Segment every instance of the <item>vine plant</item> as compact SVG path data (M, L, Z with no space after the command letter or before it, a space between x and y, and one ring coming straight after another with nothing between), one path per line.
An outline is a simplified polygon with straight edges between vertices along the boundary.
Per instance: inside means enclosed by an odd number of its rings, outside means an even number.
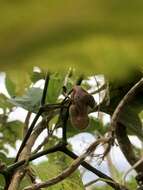
M143 184L143 163L140 156L136 156L135 149L128 138L129 130L141 140L143 136L142 134L141 121L138 115L142 110L143 80L142 75L140 73L134 74L127 82L116 84L118 83L109 82L109 90L106 83L97 88L94 92L89 93L80 86L85 86L88 90L88 85L82 76L78 78L76 82L71 82L71 70L64 78L61 86L57 82L55 86L52 78L52 74L47 73L45 79L43 92L40 88L30 88L27 94L22 97L11 97L6 104L17 106L21 106L28 110L27 116L23 128L23 139L14 160L9 163L4 163L4 160L0 162L0 174L4 176L5 182L4 190L19 190L21 182L26 175L31 179L31 185L22 187L25 190L37 190L43 188L47 188L60 182L73 174L81 164L82 166L99 177L99 180L103 181L112 188L116 190L129 190L129 187L124 183L120 183L111 177L97 169L84 160L95 153L96 148L100 145L104 146L105 150L102 155L96 155L102 160L107 156L117 140L119 146L128 161L137 174L136 178L138 185L137 189L141 189ZM94 131L97 125L88 117L89 112L93 112L100 111L111 114L111 126L105 130L104 134L98 138L79 156L72 151L67 139L69 127L75 127L86 131L91 130L93 124ZM41 182L37 182L37 178L34 174L31 168L31 161L35 160L45 155L50 155L53 153L61 153L66 155L74 160L71 164L57 175L51 178ZM47 130L47 136L37 148L33 151L33 146L36 140L45 129ZM55 139L55 130L62 128L62 135L61 139L56 140L56 143L50 145L50 139ZM92 95L100 92L103 91L105 95L102 99L102 101L96 104ZM64 94L64 98L59 99L59 94L54 100L54 94L58 88L60 90L60 94ZM39 93L40 101L39 99L32 103L30 97L34 99L34 95ZM36 81L43 78L43 74L34 72L35 76L39 78ZM29 127L29 124L32 112L36 113L34 118ZM55 117L57 122L53 125L49 125ZM107 96L108 92L110 98L107 105ZM129 118L128 114L129 114L135 118ZM7 121L7 118L3 118L3 120ZM56 85L54 91L51 91ZM9 80L8 86L11 85ZM41 121L38 120L41 116ZM42 146L45 149L41 150ZM6 115L4 112L2 116ZM5 97L5 103L7 100Z

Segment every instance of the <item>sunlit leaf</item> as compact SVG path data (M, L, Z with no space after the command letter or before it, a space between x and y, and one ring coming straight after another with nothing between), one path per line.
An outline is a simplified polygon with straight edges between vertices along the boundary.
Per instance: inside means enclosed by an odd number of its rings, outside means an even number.
M9 157L5 154L1 152L0 153L0 160L4 163L9 165L15 160L13 158Z
M8 108L12 108L14 106L7 100L9 100L4 94L0 93L0 108L4 109Z
M15 148L15 144L17 140L22 138L22 131L23 123L17 120L14 121L8 122L7 122L3 124L0 128L0 131L3 135L3 137L2 137L0 142L4 145L4 144L8 144Z
M12 88L12 82L14 86L15 84L15 88L14 93L13 91L12 93L13 89L11 89L9 88L11 93L13 94L11 95L17 96L21 96L24 92L26 88L29 88L31 82L30 79L28 72L29 71L25 71L25 70L21 68L17 73L16 67L15 69L10 70L9 69L6 73L8 77L11 81L11 88Z
M53 177L54 177L59 174L71 164L71 160L64 155L60 153L56 154L53 154L49 157L51 157L50 161L45 162L41 163L34 167L36 170L38 175L42 181L48 180ZM67 178L59 183L55 185L51 186L45 189L50 190L68 190L76 190L74 189L82 190L84 189L79 173L79 171L76 171Z
M31 88L29 88L25 94L23 96L19 97L12 98L9 100L12 104L16 106L21 107L31 112L36 112L38 109L40 105L40 102L42 95L43 90L41 88L37 88L33 87Z
M41 72L36 72L34 71L30 77L31 81L34 83L35 83L41 79L45 79L45 74Z
M32 185L32 183L28 175L26 175L22 180L20 184L19 190L23 190L24 188L25 187L31 185Z
M54 75L51 75L48 87L47 100L49 103L54 103L58 100L57 99L59 96L62 89L64 80L64 76L62 75L56 74L52 74Z
M104 135L108 130L109 128L108 124L103 124L100 120L96 119L98 118L90 117L89 123L89 127L87 128L87 132L88 132L99 135L100 133L100 135Z
M10 96L12 97L16 95L16 86L14 82L10 79L8 75L6 75L5 82L6 88Z

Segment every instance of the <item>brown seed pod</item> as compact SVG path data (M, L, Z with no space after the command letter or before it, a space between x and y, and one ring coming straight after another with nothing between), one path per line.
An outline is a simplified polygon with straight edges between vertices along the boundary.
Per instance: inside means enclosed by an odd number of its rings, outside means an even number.
M73 89L71 96L72 102L72 103L69 109L70 119L73 126L81 130L86 128L87 127L89 123L88 112L88 107L94 108L95 104L95 100L94 100L93 96L92 96L81 87L79 86L75 86Z

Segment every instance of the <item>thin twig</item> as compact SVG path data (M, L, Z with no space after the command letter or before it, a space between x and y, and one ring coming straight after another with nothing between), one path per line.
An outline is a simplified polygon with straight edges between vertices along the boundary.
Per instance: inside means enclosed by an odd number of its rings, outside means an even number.
M105 89L107 85L106 83L104 84L96 90L95 90L89 94L93 95L102 91L105 90Z
M49 186L57 184L59 182L60 182L72 174L79 166L83 161L94 149L94 147L90 148L92 147L89 147L84 154L83 154L79 157L75 159L71 165L60 174L57 176L47 181L40 183L35 184L29 187L24 188L24 190L39 190L37 189L42 188L49 187Z
M37 147L33 152L33 154L38 153L36 152L40 152L39 151L44 145L48 143L50 137L53 135L54 129L49 132L48 133L47 135L49 136L45 137L45 138L42 142L42 143L37 146ZM49 130L48 128L47 130Z
M127 106L133 99L136 96L140 93L142 93L143 85L143 78L141 78L141 80L133 86L123 98L120 102L115 110L111 119L111 127L112 133L114 136L115 134L118 141L120 147L123 153L130 164L132 165L136 164L136 163L139 159L135 154L133 150L133 147L127 135L126 128L120 121L121 112L122 114L126 105ZM143 163L142 162L134 168L139 173L143 171Z
M22 142L17 154L15 160L16 163L18 159L18 158L26 143L32 132L34 127L37 122L37 121L42 113L42 112L41 108L36 115L32 123L25 136Z
M99 181L101 181L101 178L97 178L97 179L91 181L85 184L84 187L87 187L92 185L98 182ZM112 181L111 180L111 182L112 182Z
M99 102L98 111L97 109L98 116L97 116L99 120L99 116L100 106L100 94L98 82L96 78L96 76L94 76L95 82L96 82L97 88L99 92L98 93Z
M50 153L54 153L55 152L60 151L64 153L70 157L74 159L76 159L78 156L71 151L67 149L63 143L60 143L51 148L40 152L35 154L31 156L30 155L29 161L35 160L36 159L42 156L46 155ZM86 162L84 161L80 164L84 167L95 174L99 177L104 179L107 180L107 184L114 188L116 190L123 190L117 182L116 182L110 177L93 167L89 164ZM11 172L22 166L26 161L27 160L22 160L18 162L13 164L8 167L7 167L6 171L1 172L3 175L7 170L7 172ZM113 183L109 182L112 181L113 181Z
M19 156L24 147L25 146L27 141L31 134L34 128L34 127L43 111L40 106L39 110L34 119L25 136L24 137L24 138L19 149L15 159L15 162L17 162ZM46 75L46 76L44 88L41 100L41 106L43 106L45 102L47 90L48 85L49 81L49 74Z
M42 96L41 101L41 106L43 106L45 104L47 92L49 82L50 76L50 74L48 73L46 73L45 83Z
M86 153L84 153L80 156L76 158L74 162L72 163L70 167L63 171L62 173L55 177L50 180L40 183L38 183L24 189L25 190L38 190L40 188L48 187L52 185L54 185L59 182L61 181L73 173L84 160L84 159L92 153L100 143L105 143L103 142L108 140L104 138L100 139L99 139L90 145L85 152ZM113 184L113 179L112 182Z
M121 185L116 182L110 177L102 172L93 167L89 164L87 162L83 161L81 164L82 166L86 168L86 169L90 171L99 177L105 179L106 183L110 186L116 190L128 190L127 188ZM70 157L74 159L76 159L78 156L74 153L66 148L61 150L63 151L61 152L63 152L69 156Z
M91 181L84 185L84 187L87 187L92 185L100 181L106 182L115 183L113 181L108 179L109 180L102 178L98 178L96 179Z
M136 162L131 168L128 169L130 170L126 170L128 171L124 174L123 179L123 183L125 186L126 182L126 178L130 172L142 163L143 163L143 158L142 158Z
M30 119L32 113L31 113L29 110L25 119L23 132L23 136L25 136L28 130L29 123Z
M63 144L61 143L59 143L53 147L46 150L44 150L32 155L32 156L29 157L29 161L32 161L38 158L48 154L50 153L54 153L55 152L60 151L63 146ZM27 160L26 159L22 159L24 160L19 161L8 166L5 170L1 171L0 172L1 174L10 173L11 173L15 170L23 165L24 165Z
M41 151L41 149L44 145L48 143L49 139L49 136L45 137L45 138L42 142L42 143L37 146L37 147L33 152L34 155L36 153L39 152L40 149Z
M143 78L141 78L141 80L133 86L123 98L118 105L115 110L112 116L111 121L111 126L113 131L116 129L117 123L119 120L120 115L122 112L124 108L128 103L134 96L136 92L136 90L142 87L143 85Z
M29 166L26 170L26 173L32 183L35 184L36 182L36 176L34 170L30 167Z
M68 82L68 77L69 79L72 74L72 70L71 67L70 67L66 75L64 81L64 85L63 83L64 87L66 87Z
M26 159L25 160L25 161L22 167L20 167L16 170L13 170L11 174L11 179L9 180L9 184L7 184L8 188L8 190L17 190L19 186L21 181L26 173L26 170L28 166L29 162L29 156L31 152L32 147L40 133L45 129L46 125L45 120L42 120L42 121L38 123L39 124L35 127L34 131L28 140L24 148L20 154L19 159L20 160Z
M65 145L66 145L63 141L61 142L60 142L56 145L55 146L50 148L46 150L44 150L32 155L32 156L29 157L29 161L32 161L38 158L48 154L51 153L58 151L62 151L65 150ZM7 172L11 172L22 166L26 161L25 159L20 161L19 161L8 166L5 170L1 171L0 172L2 174L4 174L7 170ZM103 139L98 139L98 141L96 141L89 146L89 148L91 147L92 149L99 145L99 144L105 142L103 143L108 142L108 138L101 138Z

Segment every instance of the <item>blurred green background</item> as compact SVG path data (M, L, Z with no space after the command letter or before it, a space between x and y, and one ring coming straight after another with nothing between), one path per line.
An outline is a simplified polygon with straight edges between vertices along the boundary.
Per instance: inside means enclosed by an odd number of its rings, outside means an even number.
M14 75L18 71L19 74L32 70L33 66L36 66L53 71L61 71L65 70L70 66L74 67L78 73L92 74L103 73L113 77L122 77L136 65L143 66L143 55L142 51L143 47L143 0L137 0L76 0L29 0L20 1L18 0L1 0L0 5L0 71L7 71Z

